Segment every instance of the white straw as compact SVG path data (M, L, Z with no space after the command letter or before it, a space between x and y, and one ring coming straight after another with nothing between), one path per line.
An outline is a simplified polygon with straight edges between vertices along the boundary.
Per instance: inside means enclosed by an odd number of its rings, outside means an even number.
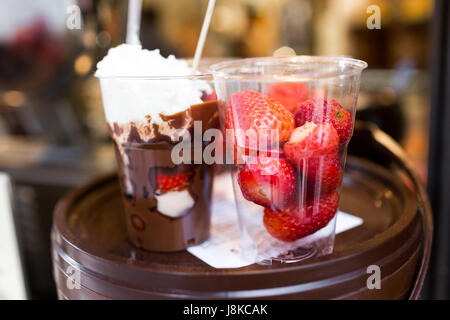
M192 66L194 72L197 71L199 63L202 53L207 35L210 23L214 8L215 2L215 0L209 0L208 6L207 9L200 34L196 49Z
M142 5L142 0L129 0L128 13L127 24L127 28L126 43L134 45L140 45L140 41L139 37L141 17Z

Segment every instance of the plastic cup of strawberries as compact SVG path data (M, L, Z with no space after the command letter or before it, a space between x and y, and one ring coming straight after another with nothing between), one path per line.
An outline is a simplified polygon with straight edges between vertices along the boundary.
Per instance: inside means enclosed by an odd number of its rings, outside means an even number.
M225 139L226 163L232 164L231 172L240 227L243 237L244 255L258 263L269 264L273 261L295 262L314 256L330 254L333 250L337 212L348 144L352 135L361 73L368 65L363 61L347 58L297 56L293 57L274 57L243 59L224 62L211 66L215 82L216 93L220 103L221 126Z

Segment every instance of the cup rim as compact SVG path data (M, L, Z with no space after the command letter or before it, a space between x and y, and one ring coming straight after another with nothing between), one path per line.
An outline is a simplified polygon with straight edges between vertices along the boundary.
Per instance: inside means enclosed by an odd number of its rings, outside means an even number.
M293 78L303 77L311 79L319 79L334 78L344 76L350 76L359 74L369 66L366 62L361 60L343 56L320 56L299 55L295 56L273 57L262 57L238 59L217 63L210 66L209 69L215 77L219 77L228 79L255 78L263 78L267 77L274 78L274 74L251 74L239 71L232 73L225 70L233 68L239 68L250 65L259 66L280 64L293 65L299 65L311 63L321 63L334 64L338 66L348 68L348 70L338 71L328 71L298 74L277 75L277 77L288 78Z
M135 80L212 80L212 74L209 69L209 65L213 64L211 61L217 61L224 62L224 60L228 61L232 59L225 57L205 57L200 59L200 65L204 64L208 65L202 69L202 71L195 74L177 75L160 75L146 76L140 75L136 76L116 75L112 75L100 76L95 73L94 76L99 79L112 79ZM176 60L182 60L188 62L188 64L192 64L194 58L181 58ZM220 63L219 62L215 62L214 64Z
M170 76L133 76L113 75L101 76L95 75L95 77L101 80L104 79L112 79L135 80L211 80L213 75L209 74L201 73L203 74L182 75Z

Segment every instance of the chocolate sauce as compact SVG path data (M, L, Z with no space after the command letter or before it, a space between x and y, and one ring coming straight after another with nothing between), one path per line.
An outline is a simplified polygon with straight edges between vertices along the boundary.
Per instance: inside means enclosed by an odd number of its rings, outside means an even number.
M161 119L166 122L173 128L182 128L186 126L189 118L189 108L188 110L171 115L168 115L160 114Z
M211 101L202 104L194 105L190 107L190 111L192 118L196 121L202 121L202 127L205 130L212 128L218 128L219 124L218 110L217 101Z
M119 136L121 133L121 131L119 125L116 123L114 123L113 127L113 131L115 135Z
M129 134L128 139L127 139L130 144L135 143L142 143L144 142L141 138L139 133L135 125L132 124L131 127Z

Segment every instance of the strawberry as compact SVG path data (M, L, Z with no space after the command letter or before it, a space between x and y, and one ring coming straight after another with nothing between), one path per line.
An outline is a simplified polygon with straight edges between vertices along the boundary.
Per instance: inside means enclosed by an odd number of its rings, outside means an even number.
M140 217L136 215L132 215L130 221L131 219L131 224L132 224L134 228L140 231L144 230L145 228L145 223Z
M313 195L315 194L316 189L320 189L320 194L334 192L341 182L342 176L342 169L340 165L338 150L339 142L339 138L336 131L333 126L327 123L323 123L318 125L312 122L307 122L302 126L294 130L289 141L284 146L284 150L286 155L298 170L300 175L304 175L307 179L306 184L308 194ZM303 181L302 176L298 177L299 185Z
M288 140L291 132L294 128L294 116L284 106L272 99L260 93L253 91L247 90L245 91L236 93L232 95L227 107L226 122L225 128L233 131L233 137L236 147L242 149L247 153L249 149L266 149L275 148L281 143ZM260 143L266 143L266 146L261 146ZM276 135L273 136L274 131Z
M206 102L210 101L214 101L217 100L217 96L215 91L213 91L209 94L208 94L205 92L203 92L202 97L201 96L202 101Z
M174 174L169 175L165 174L158 175L156 178L156 182L157 188L159 192L163 193L171 191L175 191L183 189L189 184L189 180L191 179L192 173L188 172L179 172Z
M295 113L295 118L296 126L301 126L306 122L313 122L317 124L324 122L331 123L337 131L338 133L341 144L347 143L351 137L353 129L353 122L351 114L346 110L336 101L332 99L312 99L304 102L299 105L297 110Z
M300 205L295 204L282 211L276 211L266 208L264 211L263 222L270 235L279 240L287 242L291 242L312 234L326 226L334 216L337 211L339 199L339 194L336 191L332 194L321 198L317 201L307 201L304 205Z
M310 158L306 161L301 161L301 169L298 174L305 175L307 179L306 186L308 195L314 197L317 192L322 195L334 192L340 184L342 179L342 170L338 154L337 153L333 155L328 155L320 157ZM300 185L303 178L299 177L298 180Z
M293 163L296 168L301 171L303 167L304 160L329 155L334 155L338 152L339 142L339 138L337 132L332 125L328 124L329 123L316 124L312 122L306 122L303 126L296 128L292 133L289 141L284 144L284 151L289 160Z
M306 84L299 82L284 82L274 84L268 87L266 92L269 97L279 102L285 106L289 111L294 112L296 111L299 104L300 103L307 99L307 88Z
M255 163L248 163L238 172L238 183L241 189L243 196L248 200L268 208L281 209L285 208L295 193L296 187L296 182L295 171L289 161L283 157L264 156L260 156L255 159Z

